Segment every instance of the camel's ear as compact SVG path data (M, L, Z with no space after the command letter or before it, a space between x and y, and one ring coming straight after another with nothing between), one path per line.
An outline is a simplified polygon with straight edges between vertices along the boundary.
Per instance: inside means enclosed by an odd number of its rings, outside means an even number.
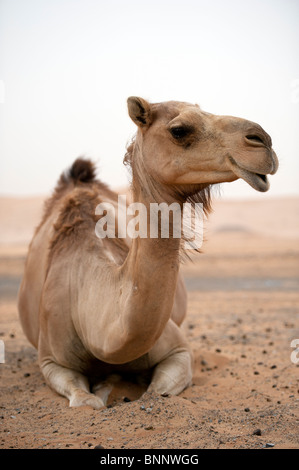
M151 123L151 110L150 105L147 101L142 98L136 97L129 97L127 101L128 107L128 111L129 115L135 124L139 127L143 129L147 128Z

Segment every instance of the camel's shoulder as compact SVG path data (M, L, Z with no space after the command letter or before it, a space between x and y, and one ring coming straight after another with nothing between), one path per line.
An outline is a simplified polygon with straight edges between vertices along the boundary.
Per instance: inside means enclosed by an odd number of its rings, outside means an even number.
M56 221L53 226L54 230L50 246L51 250L58 244L68 244L72 241L79 243L85 240L90 235L90 229L92 229L92 235L94 235L94 227L99 217L96 214L96 208L100 203L110 201L117 202L117 194L112 191L100 182L96 181L87 185L77 186L59 199L53 208L57 213Z
M122 262L126 256L128 251L128 247L125 240L117 238L99 239L96 234L96 225L99 219L103 214L99 215L96 209L99 204L112 204L116 209L118 202L118 194L109 189L107 186L98 181L95 181L87 185L77 186L62 197L57 203L53 209L57 214L53 224L52 233L49 243L49 254L48 265L52 263L53 258L67 252L73 255L77 252L93 252L100 256L114 260L118 264Z

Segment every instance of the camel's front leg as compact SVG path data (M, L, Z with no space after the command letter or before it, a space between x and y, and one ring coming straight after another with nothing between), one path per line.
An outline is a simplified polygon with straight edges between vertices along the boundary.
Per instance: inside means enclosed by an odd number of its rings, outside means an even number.
M150 385L147 391L154 391L160 394L168 394L177 395L190 385L192 380L192 353L179 327L171 320L169 320L164 331L153 348L149 352L150 365L155 367Z
M48 359L40 361L40 366L43 374L49 386L59 394L68 398L70 407L75 407L89 405L95 409L99 409L104 406L104 402L100 397L90 393L88 378L76 371L62 366Z

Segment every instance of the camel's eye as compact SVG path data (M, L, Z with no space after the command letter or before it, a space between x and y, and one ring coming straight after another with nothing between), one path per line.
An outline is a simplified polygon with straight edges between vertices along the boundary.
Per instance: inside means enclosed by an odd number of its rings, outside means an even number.
M170 130L171 135L176 139L179 140L185 137L190 134L191 130L190 131L190 127L184 126L175 126L177 127L172 127Z

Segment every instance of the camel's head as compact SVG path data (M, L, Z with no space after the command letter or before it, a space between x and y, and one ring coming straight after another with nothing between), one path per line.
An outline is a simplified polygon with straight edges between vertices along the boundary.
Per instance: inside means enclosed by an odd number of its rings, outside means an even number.
M233 181L239 178L243 179L256 190L264 192L268 190L269 184L267 175L276 173L278 166L278 160L272 148L271 138L258 124L239 118L227 116L218 116L202 111L198 105L174 101L155 104L151 104L141 98L131 96L128 100L128 109L130 117L138 127L136 142L141 150L144 165L147 171L155 180L167 185L183 186L202 184L210 184Z

